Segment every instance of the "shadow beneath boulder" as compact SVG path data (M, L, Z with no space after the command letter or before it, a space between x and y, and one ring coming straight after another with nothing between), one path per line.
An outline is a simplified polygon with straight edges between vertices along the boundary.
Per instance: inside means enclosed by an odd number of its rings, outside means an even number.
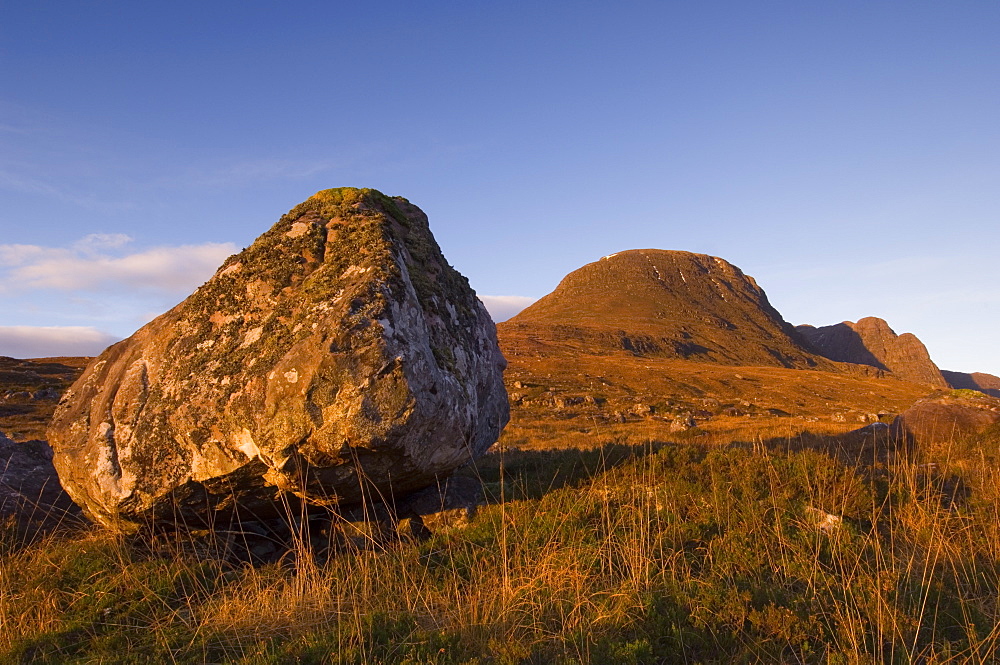
M80 510L60 485L56 472L52 464L52 450L45 441L36 440L23 442L15 442L0 433L0 523L4 525L5 538L12 541L7 545L25 545L40 536L61 528L76 528L85 524Z
M371 499L362 504L320 509L289 501L286 515L264 519L240 518L209 528L178 528L171 523L152 524L127 537L131 546L152 556L168 556L184 553L237 565L291 564L306 556L320 564L335 555L364 551L380 551L450 532L470 524L480 507L501 502L534 499L561 488L582 485L598 475L627 462L655 452L666 443L636 446L613 443L590 450L509 450L490 453L427 488L397 498L381 497L372 489L364 493Z
M492 504L514 500L537 499L554 490L582 485L602 473L633 460L655 453L668 443L652 442L645 445L634 445L612 442L592 449L507 450L488 453L472 466L459 470L456 475L474 475L482 484L485 501Z

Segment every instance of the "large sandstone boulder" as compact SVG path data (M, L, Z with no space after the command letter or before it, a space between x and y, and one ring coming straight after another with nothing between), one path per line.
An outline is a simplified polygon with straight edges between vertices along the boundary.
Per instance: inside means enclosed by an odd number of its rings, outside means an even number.
M893 434L921 448L963 441L982 433L986 429L1000 422L1000 399L993 398L970 391L958 390L951 393L919 401L896 418L892 426Z
M262 517L310 506L344 506L370 500L387 500L428 486L488 449L508 420L508 403L501 375L506 362L498 349L494 324L466 280L446 262L432 236L424 213L403 198L389 198L374 190L345 188L322 191L293 209L246 250L228 259L213 277L186 300L96 358L62 400L49 431L59 477L70 495L92 518L108 526L126 530L147 521L201 525L245 515Z

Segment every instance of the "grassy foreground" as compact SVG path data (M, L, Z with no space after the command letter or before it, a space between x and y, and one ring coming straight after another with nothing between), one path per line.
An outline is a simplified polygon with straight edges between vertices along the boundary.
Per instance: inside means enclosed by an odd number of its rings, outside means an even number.
M302 546L279 563L260 567L236 566L186 548L153 551L95 531L78 531L23 545L8 531L0 541L0 663L750 663L993 662L1000 637L1000 476L994 435L965 448L955 459L853 467L817 451L783 451L757 446L704 447L693 444L668 444L632 449L614 445L591 451L516 452L488 457L478 468L491 501L468 526L418 542L398 542L340 554L320 563Z

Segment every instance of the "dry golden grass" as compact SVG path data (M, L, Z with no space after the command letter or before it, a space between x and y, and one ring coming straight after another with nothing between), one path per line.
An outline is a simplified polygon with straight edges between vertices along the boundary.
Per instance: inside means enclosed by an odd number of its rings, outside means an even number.
M639 398L654 404L658 402L707 398L731 402L749 401L763 408L777 408L794 415L813 416L828 416L839 411L866 413L874 411L898 411L932 391L930 387L889 378L862 376L846 372L841 373L774 367L752 367L699 363L673 359L635 356L630 354L591 355L581 350L573 355L520 355L508 357L509 366L504 378L511 387L517 381L544 386L560 392L601 395L610 399Z
M574 356L511 355L505 378L512 401L511 421L501 437L501 444L521 448L592 447L619 439L635 443L681 439L717 443L733 440L766 440L774 438L796 438L807 432L822 435L836 435L858 428L877 418L889 419L932 391L931 387L890 379L840 373L772 367L738 367L628 355L589 355L581 350ZM676 418L694 416L698 430L679 434L672 426Z
M156 554L105 534L88 533L22 546L9 542L0 562L0 661L49 663L239 662L244 663L538 663L779 662L850 663L880 662L989 663L997 649L1000 581L1000 474L996 466L967 481L967 493L955 493L952 479L959 466L902 458L859 470L821 453L770 448L668 444L635 449L611 446L591 451L531 451L490 456L479 468L490 501L467 528L420 542L381 543L320 562L301 539L279 565L235 567L184 548Z

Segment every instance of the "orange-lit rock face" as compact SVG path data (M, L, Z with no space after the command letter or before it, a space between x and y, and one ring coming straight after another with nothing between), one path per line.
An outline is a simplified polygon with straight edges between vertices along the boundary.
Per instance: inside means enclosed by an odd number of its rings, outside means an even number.
M939 387L948 387L948 382L931 359L927 349L917 337L910 333L897 335L884 320L876 317L865 317L856 323L848 321L833 325L816 328L809 326L800 326L799 331L809 342L827 357L837 361L869 365L891 372L900 379Z

